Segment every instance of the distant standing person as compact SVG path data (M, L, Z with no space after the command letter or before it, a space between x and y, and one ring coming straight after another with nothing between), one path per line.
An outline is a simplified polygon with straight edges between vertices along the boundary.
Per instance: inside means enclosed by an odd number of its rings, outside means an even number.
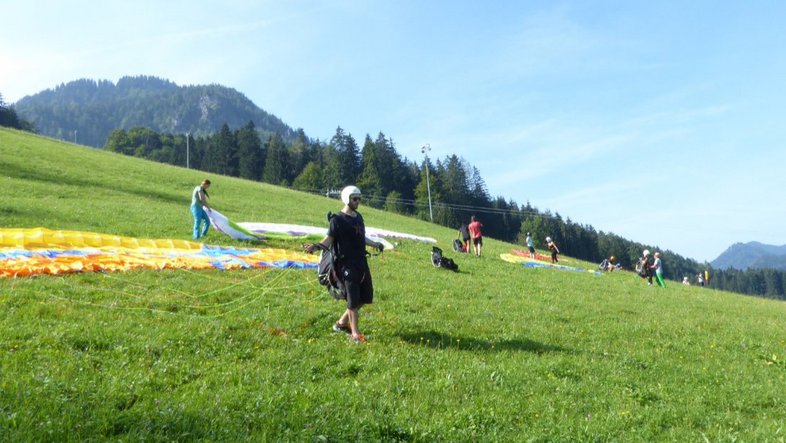
M458 231L459 238L463 241L464 248L464 252L469 253L470 251L470 242L471 238L467 223L462 223Z
M479 222L474 215L471 218L471 223L467 226L472 239L472 243L474 246L475 255L479 257L481 256L482 246L482 237L481 228L484 226Z
M346 186L341 193L341 197L344 204L342 211L331 218L327 235L320 242L321 246L327 249L331 248L335 241L337 248L336 270L346 289L347 297L347 308L332 328L333 331L349 334L351 341L357 343L366 342L365 337L359 332L359 310L362 306L373 303L373 287L372 278L366 256L366 245L373 247L382 252L383 244L371 240L366 237L363 218L357 210L361 200L361 192L356 186ZM318 249L320 245L312 244L305 247L310 254Z
M702 286L703 288L704 284L704 277L702 272L701 272L697 274L697 281L698 285Z
M207 191L211 184L211 180L205 179L196 187L192 190L191 211L194 220L192 237L195 241L206 235L210 226L210 222L206 211L211 211L208 201L209 196Z
M548 248L551 252L552 263L557 263L559 262L558 255L560 251L559 250L557 246L554 242L550 237L546 237L547 244Z
M648 281L648 286L652 286L653 270L652 268L653 264L652 260L650 258L650 251L645 249L637 265L637 270L641 278Z
M666 288L665 282L663 278L662 267L662 263L659 252L655 252L653 264L651 266L651 270L654 272L656 281L662 288Z
M526 237L526 242L528 249L530 257L534 259L535 257L535 253L534 242L531 236L530 232L527 232Z

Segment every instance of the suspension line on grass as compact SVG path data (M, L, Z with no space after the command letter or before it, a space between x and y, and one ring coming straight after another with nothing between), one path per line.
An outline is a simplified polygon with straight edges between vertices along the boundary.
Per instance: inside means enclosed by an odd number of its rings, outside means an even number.
M198 315L192 314L188 316L195 318L216 318L224 316L237 311L254 303L260 300L271 292L289 290L311 284L310 282L303 282L292 285L274 285L292 270L287 267L283 272L275 276L267 285L260 287L255 287L255 289L247 294L223 303L218 303L210 305L196 305L178 306L179 309L199 310L220 308L232 305L247 300L248 301L230 310L220 313L210 315L206 314L200 314ZM50 293L50 297L63 301L94 307L102 308L112 310L143 311L173 315L184 315L180 312L150 307L140 307L118 306L114 303L109 305L65 297ZM98 288L102 291L119 293L130 298L141 299L141 296L131 294L126 291L112 288ZM237 287L250 280L261 277L261 275L249 278L229 287ZM211 291L206 295L219 292L230 288L223 288L221 290ZM70 281L64 280L71 288L76 288Z

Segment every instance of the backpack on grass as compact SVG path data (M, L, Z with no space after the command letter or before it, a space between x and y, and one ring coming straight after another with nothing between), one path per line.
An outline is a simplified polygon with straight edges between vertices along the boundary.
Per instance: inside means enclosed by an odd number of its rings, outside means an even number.
M432 249L432 255L431 257L432 263L435 267L458 271L458 266L452 259L444 257L440 248L433 246Z

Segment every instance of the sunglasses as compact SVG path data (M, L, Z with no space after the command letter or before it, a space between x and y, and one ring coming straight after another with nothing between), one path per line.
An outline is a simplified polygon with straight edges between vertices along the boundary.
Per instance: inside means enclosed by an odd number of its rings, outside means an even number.
M353 197L352 196L351 201L356 202L362 201L360 197Z

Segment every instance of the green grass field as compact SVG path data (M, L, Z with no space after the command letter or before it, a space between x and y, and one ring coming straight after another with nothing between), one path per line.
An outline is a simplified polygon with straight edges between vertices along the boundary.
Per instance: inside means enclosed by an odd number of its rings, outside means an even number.
M207 271L143 271L0 280L0 440L5 441L363 441L786 441L786 303L670 283L666 290L648 286L632 273L592 274L528 268L500 261L499 254L517 246L487 239L482 259L451 252L454 230L360 206L367 225L434 237L461 269L457 274L435 268L430 264L430 245L402 240L396 249L370 259L376 290L374 304L361 310L361 328L370 342L355 346L329 328L344 308L317 284L314 271L290 270ZM32 227L89 231L146 238L190 239L190 192L203 177L212 179L211 203L234 221L274 221L324 226L326 212L340 210L340 201L261 184L152 163L3 129L0 133L0 226L13 228ZM207 244L246 245L211 230ZM273 245L299 249L299 243L276 239ZM566 264L593 268L597 265L564 258Z

